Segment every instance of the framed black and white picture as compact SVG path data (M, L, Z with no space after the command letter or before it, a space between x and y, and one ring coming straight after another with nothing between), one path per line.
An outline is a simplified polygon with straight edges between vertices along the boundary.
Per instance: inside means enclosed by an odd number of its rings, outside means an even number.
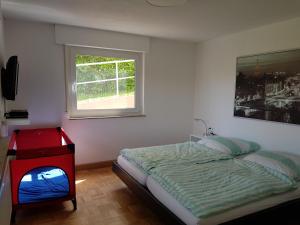
M264 120L296 124L300 124L300 49L296 50L293 50L241 57L237 57L236 82L234 112L234 116L259 119Z

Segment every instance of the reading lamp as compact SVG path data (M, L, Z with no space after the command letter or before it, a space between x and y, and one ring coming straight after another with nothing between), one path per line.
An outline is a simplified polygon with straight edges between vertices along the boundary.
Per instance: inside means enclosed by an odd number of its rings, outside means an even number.
M202 123L205 127L205 136L206 136L210 135L208 133L208 126L206 122L204 122L206 121L200 118L195 118L194 120L198 122L202 122Z

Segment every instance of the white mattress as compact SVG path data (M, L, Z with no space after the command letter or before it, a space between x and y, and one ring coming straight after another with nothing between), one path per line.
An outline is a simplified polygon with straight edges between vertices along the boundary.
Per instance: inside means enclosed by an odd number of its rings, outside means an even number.
M141 170L137 167L122 156L120 154L117 159L118 164L128 173L136 180L141 184L145 186L146 186L146 183L148 175L147 175Z
M147 179L147 186L151 193L162 203L168 208L178 217L185 223L189 225L197 225L195 224L204 225L210 225L219 224L225 222L256 212L260 211L264 209L272 207L277 205L300 197L300 183L298 183L298 189L285 193L266 198L262 200L250 203L246 205L235 208L227 211L204 219L200 219L195 217L174 198L167 192L150 176Z

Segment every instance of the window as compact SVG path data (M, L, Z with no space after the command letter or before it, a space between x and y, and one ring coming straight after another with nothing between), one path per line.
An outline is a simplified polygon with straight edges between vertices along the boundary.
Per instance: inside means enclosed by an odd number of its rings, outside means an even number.
M67 83L68 111L70 118L91 117L129 116L139 115L143 114L143 53L131 52L116 50L97 49L93 48L75 47L68 46L66 49L66 63Z

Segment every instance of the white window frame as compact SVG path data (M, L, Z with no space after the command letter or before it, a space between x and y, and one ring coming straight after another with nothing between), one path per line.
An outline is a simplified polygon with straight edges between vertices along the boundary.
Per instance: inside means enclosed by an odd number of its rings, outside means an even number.
M70 119L91 118L121 117L132 116L144 116L144 61L145 56L143 52L134 52L128 51L107 49L86 47L66 46L65 49L66 77L66 84L67 106L68 115ZM135 60L135 67L136 71L135 78L135 108L109 109L97 109L81 110L77 109L76 82L76 65L75 60L77 54L84 55L91 55L107 57L111 57L133 59Z

